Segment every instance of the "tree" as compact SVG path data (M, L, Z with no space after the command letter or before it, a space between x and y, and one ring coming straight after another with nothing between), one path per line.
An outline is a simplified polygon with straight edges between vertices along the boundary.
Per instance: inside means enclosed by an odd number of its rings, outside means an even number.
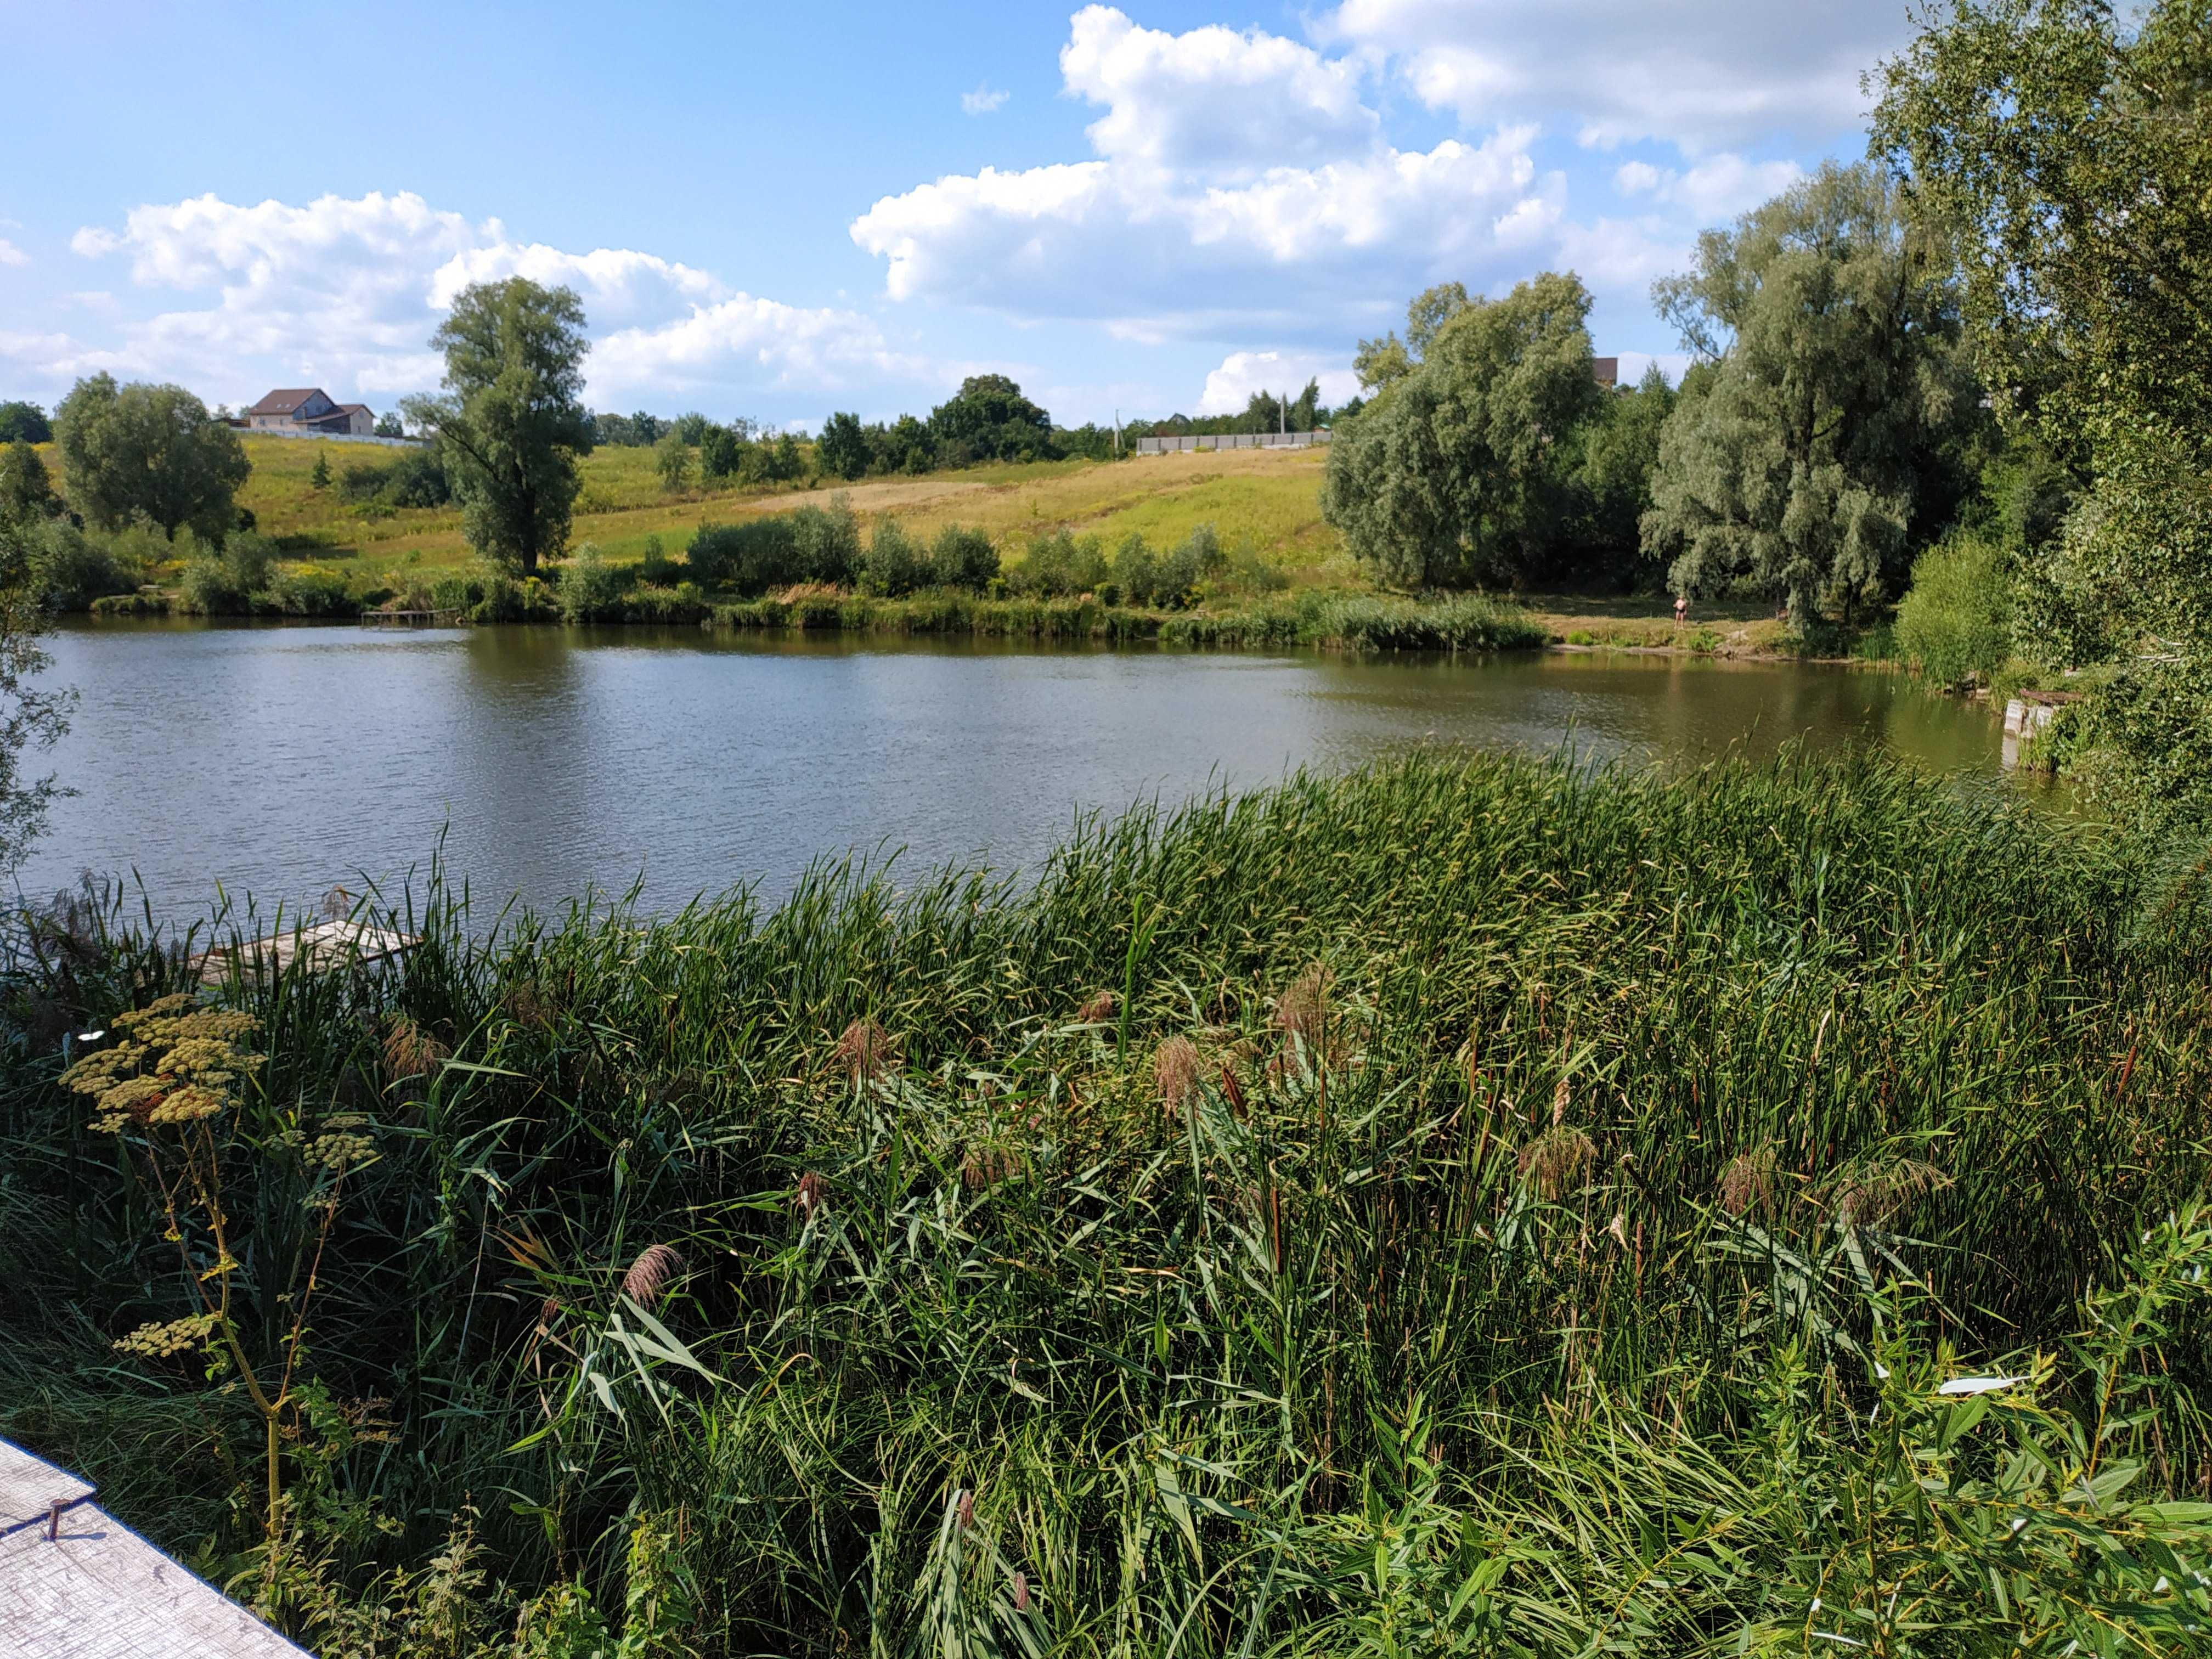
M188 526L202 539L217 542L236 524L235 493L252 469L234 429L211 416L198 399L178 386L137 383L119 386L104 372L79 381L56 412L54 426L70 503L85 520L100 529L118 530L141 515L171 536Z
M52 775L34 779L26 776L26 759L32 751L51 749L65 733L73 692L41 686L36 681L52 660L38 642L47 625L32 577L30 527L0 518L0 874L13 875L44 830L52 802L65 792Z
M1018 385L1004 375L987 374L965 379L955 396L933 410L928 422L929 434L940 457L958 457L949 464L997 459L1054 459L1057 453L1053 445L1051 419L1046 411L1024 396Z
M318 490L328 488L333 480L326 453L319 446L315 464L310 476L310 486Z
M1831 611L1844 617L1886 598L1903 573L1907 549L1943 520L1964 491L1963 442L1979 418L1978 391L1957 356L1957 300L1941 249L1906 226L1895 186L1876 167L1831 164L1725 229L1704 233L1692 271L1655 285L1655 301L1693 351L1717 360L1708 392L1684 401L1667 423L1642 534L1646 556L1672 560L1669 580L1680 592L1712 592L1742 577L1787 601L1792 624L1802 632Z
M2074 722L2087 776L2154 813L2212 814L2212 9L2204 0L2159 0L2124 15L2094 0L1963 0L1882 69L1874 143L1909 182L1915 211L1957 254L1967 341L2005 428L2085 481L2061 533L2028 549L2014 624L2021 647L2050 668L2105 663L2106 684Z
M515 277L465 287L431 342L445 354L444 394L410 399L403 408L416 430L434 435L463 512L465 532L474 550L504 568L528 574L566 545L579 480L576 459L592 447L591 418L580 402L585 314L574 293Z
M29 442L18 438L0 449L0 522L32 523L52 515L58 507L44 462Z
M0 443L22 442L37 444L52 441L52 428L43 409L38 404L22 401L0 402Z
M679 431L672 428L662 435L653 447L654 466L665 489L677 491L687 488L691 479L692 450L684 441Z
M1652 483L1657 467L1663 428L1677 402L1676 393L1654 362L1636 387L1600 399L1595 416L1579 429L1579 458L1574 467L1574 482L1581 501L1572 535L1580 554L1576 561L1578 574L1606 576L1637 586L1656 584L1665 571L1641 554L1640 522L1653 503Z
M393 411L388 411L377 417L374 428L374 435L384 438L397 439L404 437L404 428L401 415Z
M1470 301L1428 337L1423 362L1389 384L1356 420L1340 426L1328 460L1322 496L1323 516L1343 532L1352 550L1389 582L1409 586L1522 580L1542 569L1571 522L1571 436L1606 396L1595 380L1586 320L1591 298L1575 275L1547 273L1517 285L1504 300Z
M701 441L699 459L702 477L712 480L719 480L734 476L739 472L747 441L740 434L731 427L708 426Z
M1360 339L1352 367L1364 388L1373 392L1390 385L1418 367L1443 327L1471 303L1464 284L1453 281L1434 286L1416 295L1407 307L1407 337L1401 342L1395 331L1377 339Z
M830 416L816 444L817 464L824 474L848 480L860 478L868 469L870 456L866 432L856 413L836 412Z

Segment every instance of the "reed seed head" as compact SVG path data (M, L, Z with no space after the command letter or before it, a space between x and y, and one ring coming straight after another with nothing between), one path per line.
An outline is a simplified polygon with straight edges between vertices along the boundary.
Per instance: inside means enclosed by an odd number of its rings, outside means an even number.
M1154 1059L1154 1079L1160 1102L1169 1111L1180 1111L1196 1090L1202 1064L1197 1048L1188 1038L1176 1035L1160 1044Z
M795 1201L804 1218L811 1218L826 1205L828 1193L826 1182L817 1172L807 1171L801 1176L797 1185Z
M1774 1149L1770 1145L1741 1153L1724 1169L1717 1188L1717 1196L1721 1207L1733 1218L1769 1210L1774 1202L1778 1163Z
M850 1023L839 1037L833 1052L836 1065L854 1084L879 1080L900 1063L900 1043L872 1018L864 1017Z
M1595 1144L1582 1130L1557 1124L1522 1147L1516 1163L1520 1177L1547 1201L1555 1200L1595 1153Z
M1100 1024L1115 1018L1120 1005L1119 994L1109 989L1101 989L1085 1000L1079 1009L1079 1018L1085 1024Z
M382 1044L382 1057L386 1074L393 1082L428 1075L449 1057L446 1048L405 1015L393 1015L387 1024Z
M1327 1048L1328 997L1334 976L1326 965L1317 961L1309 964L1284 992L1277 1002L1274 1023L1285 1036L1297 1040L1318 1060Z
M625 1275L622 1284L622 1293L641 1306L652 1306L682 1267L682 1257L674 1248L665 1243L654 1243L640 1255Z
M1920 1160L1900 1158L1869 1164L1840 1177L1830 1189L1830 1199L1839 1223L1846 1226L1879 1225L1923 1194L1952 1184L1949 1177L1936 1166Z

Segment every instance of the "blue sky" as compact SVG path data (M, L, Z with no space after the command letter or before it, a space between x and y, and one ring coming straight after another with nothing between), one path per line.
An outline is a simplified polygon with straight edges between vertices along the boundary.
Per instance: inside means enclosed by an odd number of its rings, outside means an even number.
M1667 355L1677 349L1647 302L1651 278L1680 267L1697 229L1747 208L1826 155L1863 152L1861 73L1907 38L1905 3L1777 5L1739 0L1346 0L1318 5L734 5L23 6L3 3L13 126L32 157L0 182L0 393L52 403L82 373L178 380L211 401L248 402L272 385L311 385L382 408L436 380L426 340L459 284L518 271L576 287L592 319L593 405L813 423L831 409L923 411L970 372L1009 372L1066 422L1241 406L1248 391L1321 377L1332 401L1347 393L1353 342L1393 325L1410 293L1448 276L1493 294L1543 268L1577 269L1597 298L1591 327L1600 352Z

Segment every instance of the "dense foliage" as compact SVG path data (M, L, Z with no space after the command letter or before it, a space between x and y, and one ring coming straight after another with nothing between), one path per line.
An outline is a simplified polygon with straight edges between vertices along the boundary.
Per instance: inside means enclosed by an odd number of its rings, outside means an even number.
M1559 549L1569 544L1579 503L1573 485L1574 434L1597 415L1606 395L1595 379L1586 320L1590 297L1575 276L1548 273L1521 283L1499 301L1464 300L1426 336L1419 363L1388 376L1372 403L1337 432L1330 448L1322 505L1352 552L1395 586L1522 584L1556 570Z
M1888 1653L2205 1652L2205 1296L2195 1108L2209 1080L2201 951L2127 932L2135 877L2109 851L2021 813L1870 763L1625 779L1518 761L1432 759L1082 828L1028 886L821 866L773 912L734 896L659 922L605 910L487 926L438 896L390 920L425 940L391 972L240 971L210 1005L149 1006L194 971L76 909L25 934L9 985L0 1255L18 1310L0 1334L0 1431L97 1479L107 1504L323 1647L368 1656L533 1653L640 1652L1728 1654L1826 1650L1829 1632ZM118 1032L60 1087L62 1031ZM206 1170L165 1212L156 1169Z
M574 459L592 447L592 425L580 398L586 344L582 307L573 292L515 277L465 287L431 340L445 359L442 395L410 399L404 407L410 424L435 437L444 476L460 501L469 544L483 557L526 577L565 547L579 483Z
M0 401L0 443L24 442L36 444L52 441L53 434L51 422L40 404L21 400Z
M141 519L172 535L186 527L205 540L220 541L235 525L234 494L252 470L236 433L179 386L135 383L120 386L103 371L78 382L56 411L53 432L65 469L70 505L85 521L104 530L119 530Z
M1680 327L1686 344L1717 363L1711 376L1668 422L1644 528L1647 554L1671 561L1670 584L1680 593L1714 594L1741 579L1785 601L1801 632L1832 616L1848 622L1885 602L1901 586L1912 548L1951 519L1967 482L1957 454L1979 418L1979 389L1956 359L1957 306L1944 251L1909 230L1896 187L1878 167L1828 165L1727 229L1704 233L1692 271L1657 285L1661 311Z
M1961 264L1966 336L2005 421L2058 464L2088 477L2062 529L2033 550L2021 601L2021 643L2051 668L2100 667L2111 684L2077 718L2077 769L2155 811L2195 817L2212 803L2212 7L2203 0L2163 0L2125 13L2088 0L1964 0L1884 70L1875 141L1911 182L1917 210L1949 238Z

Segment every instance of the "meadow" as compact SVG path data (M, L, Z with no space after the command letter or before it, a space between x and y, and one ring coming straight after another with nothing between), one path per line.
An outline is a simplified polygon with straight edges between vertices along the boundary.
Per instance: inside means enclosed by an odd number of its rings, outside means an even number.
M185 940L154 941L95 904L18 933L8 980L0 1261L20 1310L0 1334L0 1432L92 1474L110 1507L328 1651L380 1656L748 1653L1232 1655L2174 1654L2212 1650L2202 1129L2208 1035L2203 947L2142 915L2145 879L2126 846L1870 758L1661 775L1449 753L1088 823L1029 882L826 860L773 911L740 892L657 920L616 908L493 918L439 887L362 909L422 939L398 967L317 975L239 962L204 1008L125 1016L196 981ZM121 1035L64 1085L64 1031ZM265 1419L240 1382L299 1379Z

